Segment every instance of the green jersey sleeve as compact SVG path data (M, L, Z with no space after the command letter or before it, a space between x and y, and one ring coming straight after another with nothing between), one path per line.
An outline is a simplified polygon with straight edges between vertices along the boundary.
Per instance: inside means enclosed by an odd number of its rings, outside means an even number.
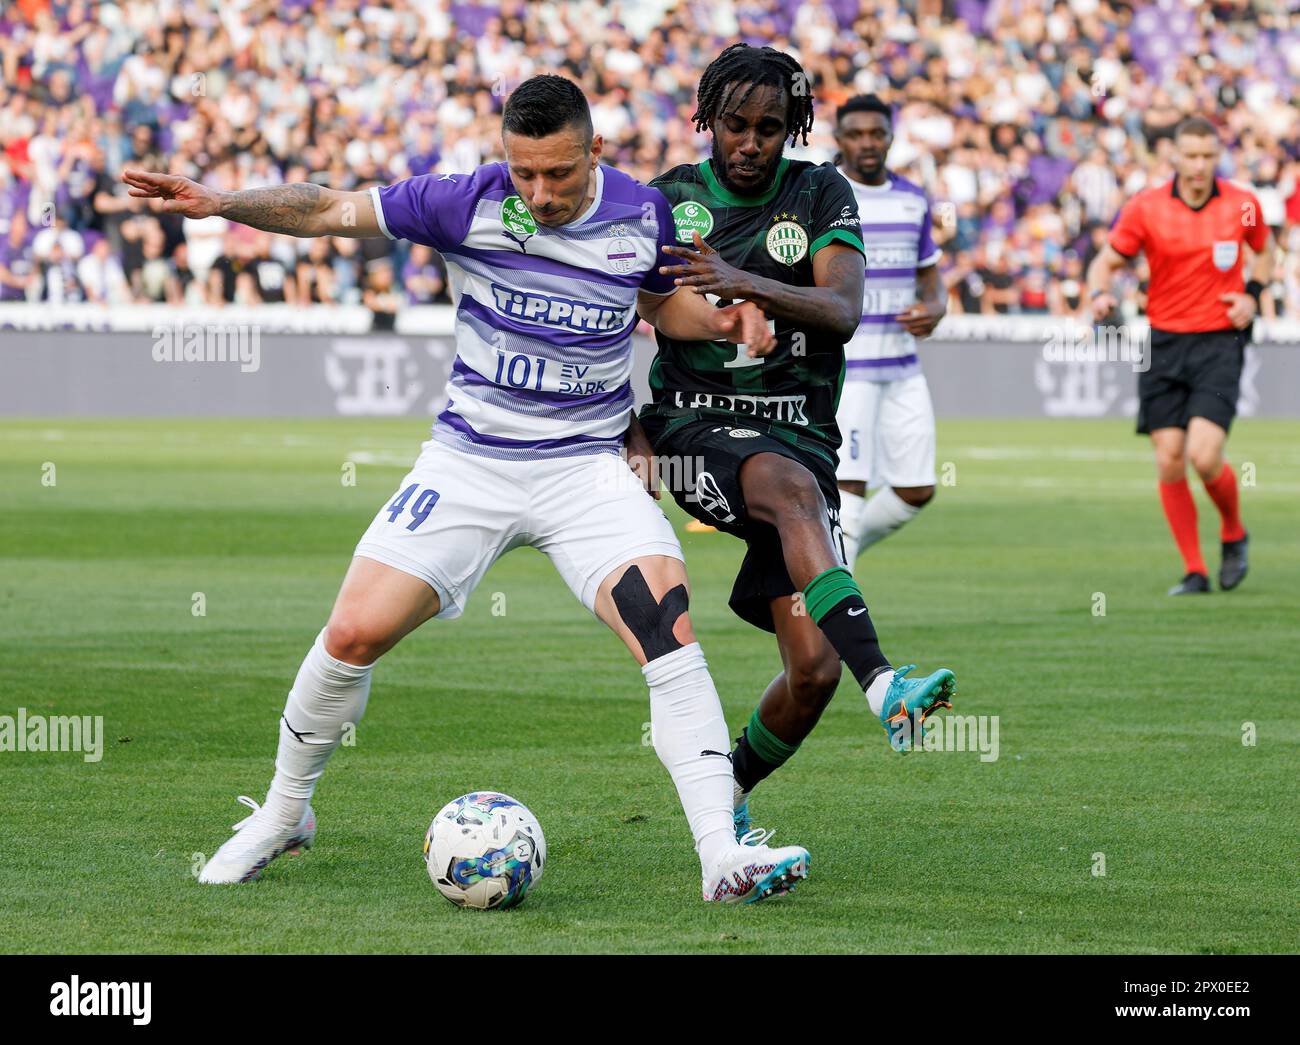
M849 183L831 163L821 165L822 187L815 197L815 203L810 232L812 240L809 252L810 257L822 248L833 242L842 242L865 254L859 215L855 196Z

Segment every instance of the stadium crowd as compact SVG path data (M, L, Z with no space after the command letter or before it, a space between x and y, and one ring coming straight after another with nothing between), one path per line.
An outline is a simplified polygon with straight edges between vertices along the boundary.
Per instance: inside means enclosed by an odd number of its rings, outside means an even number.
M891 167L930 191L952 312L1063 313L1079 308L1085 269L1125 197L1168 176L1172 127L1187 113L1207 114L1223 130L1223 175L1253 186L1284 257L1263 304L1263 316L1300 317L1300 4L1295 0L579 0L384 0L10 0L0 15L0 301L363 303L387 326L400 307L448 300L441 260L428 248L384 241L298 240L258 232L216 217L195 221L153 215L118 179L123 166L168 170L228 190L307 180L346 190L425 173L463 171L501 156L498 113L511 86L538 72L560 71L585 87L608 162L642 179L707 155L707 139L692 127L697 78L722 47L738 39L791 51L811 74L819 116L808 145L789 154L821 161L834 157L834 108L853 94L875 92L896 108Z

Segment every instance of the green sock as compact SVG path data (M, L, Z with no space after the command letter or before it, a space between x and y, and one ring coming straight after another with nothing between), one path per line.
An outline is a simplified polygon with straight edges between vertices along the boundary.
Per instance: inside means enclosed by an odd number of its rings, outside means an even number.
M846 568L837 566L830 568L813 578L804 589L805 608L816 623L820 624L830 611L847 599L858 601L854 604L861 603L862 594L854 578Z
M732 753L733 771L736 782L743 792L748 792L790 758L798 748L798 744L791 745L779 739L762 724L757 706L747 726Z
M750 745L759 756L776 767L782 765L797 751L799 744L792 745L783 741L770 732L761 722L757 706L751 716L747 729L747 735Z

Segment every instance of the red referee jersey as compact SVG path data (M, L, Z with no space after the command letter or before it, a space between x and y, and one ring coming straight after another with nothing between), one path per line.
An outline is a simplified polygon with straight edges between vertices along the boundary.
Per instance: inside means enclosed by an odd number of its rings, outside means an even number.
M1268 233L1259 203L1253 193L1217 177L1208 200L1200 208L1192 209L1177 193L1175 180L1143 190L1126 202L1109 234L1108 241L1115 250L1128 258L1145 251L1150 271L1147 314L1151 327L1172 332L1203 332L1230 329L1226 304L1219 300L1219 294L1244 291L1242 242L1258 253L1265 245Z

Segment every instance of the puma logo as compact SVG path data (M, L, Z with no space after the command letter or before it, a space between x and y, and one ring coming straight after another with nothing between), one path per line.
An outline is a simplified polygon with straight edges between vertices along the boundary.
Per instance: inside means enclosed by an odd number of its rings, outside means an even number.
M309 735L315 735L314 731L301 731L294 730L292 726L288 723L287 719L282 713L282 720L298 741L305 744L303 737Z

